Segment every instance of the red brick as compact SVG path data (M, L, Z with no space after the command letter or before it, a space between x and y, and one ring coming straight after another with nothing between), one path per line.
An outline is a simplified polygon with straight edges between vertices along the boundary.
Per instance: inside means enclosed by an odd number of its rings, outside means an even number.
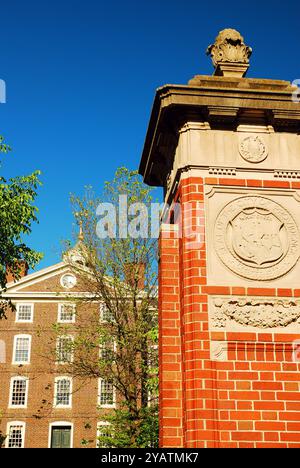
M211 177L209 178L205 178L205 183L208 184L218 184L218 178L215 178Z
M293 293L292 289L284 288L286 289L282 288L278 288L277 291L277 295L279 296L283 296L281 297L287 296L289 297L293 295Z
M280 440L283 441L296 442L300 442L300 433L298 432L287 432L289 433L284 432L280 434Z
M272 188L290 188L290 182L286 181L263 181L263 186L267 188L269 187Z
M254 295L271 296L275 296L276 294L276 289L274 288L248 288L247 290L247 294L250 295Z
M261 180L257 180L253 179L254 180L249 179L251 180L246 180L246 182L247 186L252 187L262 187L262 182Z
M244 179L240 179L224 178L220 178L219 180L219 184L221 185L240 186L244 186L246 185L246 181Z
M209 294L230 294L230 289L229 287L217 286L203 286L202 289L202 293Z
M241 441L261 441L263 436L261 432L250 432L244 431L246 432L232 432L232 440Z

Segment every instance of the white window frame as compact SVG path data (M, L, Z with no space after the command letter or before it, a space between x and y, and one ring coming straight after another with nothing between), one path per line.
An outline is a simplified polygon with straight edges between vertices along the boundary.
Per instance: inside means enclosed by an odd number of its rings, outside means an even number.
M111 426L111 424L107 421L99 421L97 422L96 443L96 448L106 448L104 447L98 447L98 442L99 444L98 438L100 435L100 428L105 427Z
M9 447L9 438L10 428L13 426L22 426L22 446L19 448L24 448L25 446L25 437L26 427L26 423L22 421L10 421L7 423L7 427L6 431L7 437L5 441L5 447L8 448L12 448L14 447Z
M13 349L13 353L12 364L15 365L29 365L31 361L31 348L32 336L28 334L19 334L14 336ZM18 338L22 339L27 338L29 339L28 360L29 361L16 361L16 348L17 340Z
M29 379L28 377L20 376L12 376L10 380L10 386L9 403L8 407L13 409L22 408L27 408L28 399L29 383ZM15 380L19 380L26 381L25 397L25 401L24 405L14 405L12 404L13 388L13 384Z
M100 314L100 322L105 324L106 323L114 323L114 321L115 321L113 317L112 316L112 320L110 321L103 318L103 314L105 310L106 309L107 309L106 303L104 302L100 302L99 310Z
M33 322L34 312L34 303L24 302L20 303L17 303L16 308L17 306L15 322L18 323L31 323ZM21 306L31 306L31 319L29 320L25 320L19 319L19 311Z
M48 448L51 448L51 444L52 428L54 426L60 427L61 426L68 426L71 428L70 439L70 448L73 448L73 437L74 427L73 423L72 423L68 421L56 421L49 424L48 446Z
M102 359L103 359L102 353L105 348L105 344L107 343L101 343L99 347L99 358ZM113 344L112 348L113 348L112 350L114 354L117 352L117 344L115 340L112 340L112 346Z
M61 409L68 408L72 408L72 397L73 385L73 381L72 377L68 376L59 376L55 378L54 385L54 399L53 404L54 408ZM66 380L70 382L69 401L69 402L67 405L63 404L57 404L57 382L60 380Z
M58 337L56 343L56 357L57 359L57 353L59 340L61 339L65 339L67 338L72 340L73 343L74 341L74 336L70 335L62 335ZM74 351L73 349L71 353L71 357L70 361L60 361L56 359L56 363L58 365L66 365L72 363L74 359Z
M113 403L111 404L102 404L101 401L101 385L102 381L106 381L106 379L99 378L98 381L98 406L101 408L112 408L116 407L116 390L114 386L113 387Z
M76 311L76 304L68 303L59 303L58 306L58 317L57 319L58 323L75 323ZM62 308L65 306L69 306L73 308L73 315L71 320L65 320L61 318L61 314Z

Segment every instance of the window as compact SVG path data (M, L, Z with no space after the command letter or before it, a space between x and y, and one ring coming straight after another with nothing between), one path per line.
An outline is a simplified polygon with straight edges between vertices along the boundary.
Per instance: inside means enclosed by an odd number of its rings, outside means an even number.
M13 364L26 364L30 363L31 338L31 336L29 335L17 335L14 337L13 358Z
M69 377L57 377L55 380L55 385L54 406L57 407L69 407L69 409L72 405L72 379Z
M110 361L114 360L114 357L116 349L115 343L112 339L100 344L100 359L104 360L105 361Z
M9 406L12 407L26 407L27 405L28 387L28 378L24 377L14 377L11 379L10 394L10 399Z
M97 440L96 447L99 448L104 448L108 445L105 442L105 440L99 440L99 438L107 438L112 437L112 431L110 423L105 421L99 421L97 425Z
M73 424L66 422L55 422L50 425L49 438L49 448L72 448L73 442Z
M17 422L12 422L8 423L7 428L7 432L6 447L9 448L24 448L25 430L25 423L23 422L15 421Z
M59 304L58 307L58 322L70 323L74 323L75 321L75 304Z
M73 358L73 337L69 336L62 336L57 339L56 351L56 355L57 363L61 364L68 363L72 362Z
M17 322L32 322L33 320L33 304L28 304L17 304L16 321Z
M103 379L99 379L99 389L98 404L103 407L111 407L115 405L115 391L114 387L112 383L108 381Z
M100 306L100 313L101 321L104 322L114 322L114 316L112 312L110 310L105 303L101 303Z

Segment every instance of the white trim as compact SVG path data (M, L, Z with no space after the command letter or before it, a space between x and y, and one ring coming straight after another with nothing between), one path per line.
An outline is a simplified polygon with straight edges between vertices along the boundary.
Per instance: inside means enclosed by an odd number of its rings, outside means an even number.
M72 422L62 421L56 421L49 424L48 444L48 448L51 448L51 443L52 429L53 425L55 427L59 427L68 426L71 428L70 441L70 448L73 448L73 438L74 426Z
M64 339L69 338L74 342L74 336L70 335L62 335L58 337L56 341L56 357L57 359L58 351L58 344L60 339ZM72 350L71 353L71 357L70 361L63 362L65 361L60 361L56 359L55 363L58 365L63 365L68 364L73 362L74 358L74 350Z
M7 284L6 289L9 290L9 289L16 290L22 287L26 287L26 283L34 284L41 281L41 279L47 279L51 277L56 275L58 271L64 268L69 269L71 267L63 262L59 263L51 266L25 276L16 282L11 282Z
M31 348L32 336L29 334L19 334L14 336L13 349L13 353L12 364L15 365L29 365L31 360ZM29 339L28 354L28 361L16 361L16 347L17 339L19 338L24 338Z
M27 408L28 397L29 385L29 379L28 377L20 376L12 376L10 380L10 384L9 401L8 408L13 409L24 408L22 409ZM25 404L23 405L12 405L13 384L13 382L16 380L21 380L26 381L25 396Z
M103 359L102 355L102 351L105 350L105 344L107 344L110 342L106 342L104 343L100 343L99 348L99 358L102 359ZM112 351L114 354L115 355L117 351L117 344L116 340L111 339L113 340L111 340L112 347Z
M114 317L111 317L111 320L107 320L103 318L103 315L105 311L108 311L109 314L110 312L107 307L106 303L102 301L101 300L99 305L100 319L100 323L104 323L102 324L109 323L114 323L115 321Z
M99 421L97 422L96 435L96 448L106 448L104 447L98 447L98 437L100 436L99 432L100 434L100 427L104 427L111 426L111 424L107 421Z
M113 403L111 404L101 404L101 382L104 381L105 383L106 379L99 378L98 381L98 399L97 397L98 403L98 407L101 408L114 408L116 405L116 390L114 386L113 387Z
M19 302L21 303L17 303L16 317L15 322L18 323L31 323L33 322L34 312L34 303L30 302ZM21 306L31 306L31 319L29 320L21 320L18 318L19 312L19 310Z
M7 293L3 293L2 296L4 298L14 299L14 302L20 302L25 301L28 299L35 300L35 302L48 302L44 300L40 301L36 301L35 298L46 299L51 299L51 302L58 302L64 300L68 300L68 298L78 297L93 298L94 294L82 291L74 291L72 292L67 290L59 292L55 291L50 292L48 291L44 292L38 291L24 291ZM99 302L98 298L97 300L92 301L95 302Z
M7 437L5 441L5 447L8 448L9 441L9 437L10 427L13 426L22 426L22 447L20 448L24 448L25 446L25 437L26 427L26 423L22 421L10 421L7 423L7 427L6 431Z
M58 311L57 322L60 323L75 323L76 313L76 304L72 303L61 302L59 303L58 304ZM63 320L61 317L62 306L63 307L65 306L74 308L73 309L72 319L70 320Z
M59 376L55 378L54 383L54 394L53 407L56 409L72 408L72 397L73 385L73 381L72 377L66 376ZM57 383L59 380L63 380L63 379L68 381L70 382L69 397L69 403L68 405L56 404L57 394Z

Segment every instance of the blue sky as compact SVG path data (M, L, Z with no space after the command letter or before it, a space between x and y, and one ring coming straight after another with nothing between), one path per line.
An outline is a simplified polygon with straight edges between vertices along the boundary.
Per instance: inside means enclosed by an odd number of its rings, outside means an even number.
M50 265L60 259L60 241L71 238L74 228L69 199L70 192L83 193L83 186L91 184L100 191L105 180L111 179L118 166L138 167L154 95L156 88L166 83L185 83L196 74L212 74L211 60L205 56L206 47L213 42L218 32L226 27L239 29L247 44L254 48L248 77L255 77L293 80L300 78L299 55L299 3L293 0L284 3L278 0L262 2L222 1L207 2L191 0L187 2L176 0L134 0L105 2L101 0L11 0L1 3L1 55L0 76L7 84L7 103L0 105L0 132L13 147L14 152L5 158L1 173L7 176L29 173L36 169L41 169L43 185L37 200L40 224L34 226L28 244L46 255L39 267Z

